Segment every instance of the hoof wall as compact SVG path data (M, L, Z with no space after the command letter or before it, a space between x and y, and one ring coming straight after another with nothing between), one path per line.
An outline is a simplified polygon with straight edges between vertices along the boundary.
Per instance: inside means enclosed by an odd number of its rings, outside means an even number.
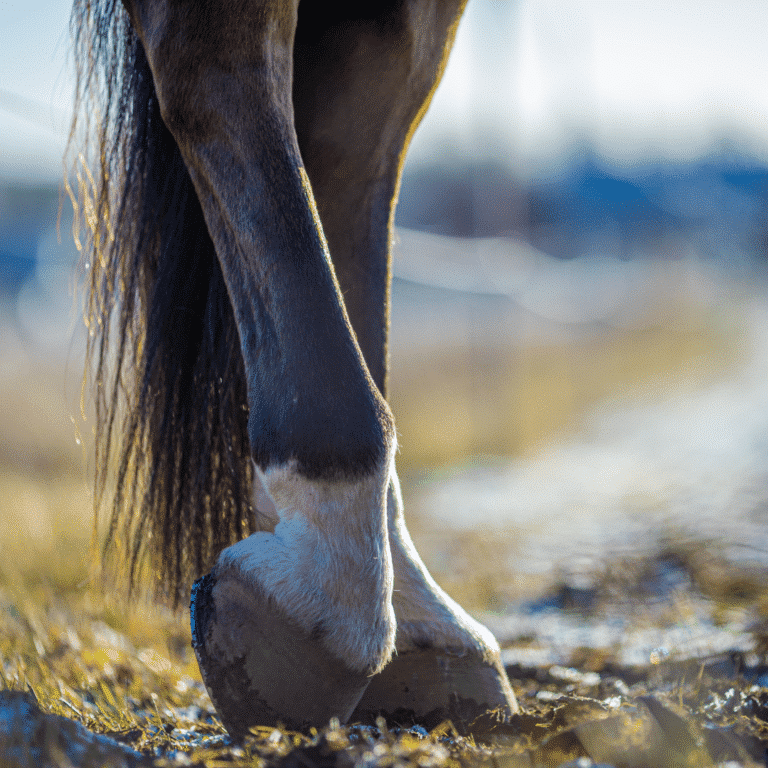
M352 716L352 721L371 723L379 716L384 716L390 723L402 725L419 724L431 729L445 720L451 720L460 733L470 733L472 722L489 711L501 709L507 714L518 713L517 702L499 658L489 662L478 653L468 652L453 654L449 650L431 648L400 653L371 681Z
M281 724L290 729L304 730L310 726L322 726L335 716L343 723L348 720L370 680L362 673L353 671L324 648L321 641L310 636L281 612L270 599L230 576L219 579L210 574L194 582L191 603L192 641L203 680L225 728L232 736L244 736L252 726Z

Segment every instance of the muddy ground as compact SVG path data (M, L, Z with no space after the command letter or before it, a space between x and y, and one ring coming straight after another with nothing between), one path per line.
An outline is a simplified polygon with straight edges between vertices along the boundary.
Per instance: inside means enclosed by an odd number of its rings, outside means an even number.
M646 766L765 765L768 746L768 595L764 573L725 561L711 545L667 542L653 556L606 563L586 587L557 581L537 601L518 607L520 633L505 642L504 659L523 712L505 719L492 712L474 722L471 736L458 735L450 722L419 724L380 721L377 727L332 724L306 735L269 727L258 728L243 742L232 741L223 730L196 673L186 631L173 616L148 607L118 632L120 621L108 604L98 605L92 595L21 594L8 587L1 589L0 762L3 766L199 765L318 766L439 766L484 764L496 766ZM596 645L573 645L567 658L545 659L554 653L532 629L539 626L544 634L557 625L564 636L575 626L595 637ZM657 644L642 664L636 661L637 636L652 636ZM698 639L697 654L688 655L680 633ZM615 627L610 646L605 644L605 626ZM165 640L164 651L157 650L158 636Z

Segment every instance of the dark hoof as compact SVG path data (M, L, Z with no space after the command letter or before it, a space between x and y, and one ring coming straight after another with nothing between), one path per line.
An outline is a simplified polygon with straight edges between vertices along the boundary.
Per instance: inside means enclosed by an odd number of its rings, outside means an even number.
M371 678L352 670L326 650L318 639L313 639L280 611L270 599L228 576L218 579L210 573L194 583L191 602L192 641L203 680L225 728L234 736L244 736L252 726L281 724L291 729L305 730L310 726L323 726L334 716L344 723L348 720Z
M472 722L489 711L499 709L506 715L519 712L515 697L498 656L489 661L477 652L468 651L453 653L449 650L431 648L404 652L395 656L382 672L373 677L351 718L353 722L374 722L377 716L384 716L389 722L404 725L419 724L431 729L445 720L451 720L460 733L470 733Z

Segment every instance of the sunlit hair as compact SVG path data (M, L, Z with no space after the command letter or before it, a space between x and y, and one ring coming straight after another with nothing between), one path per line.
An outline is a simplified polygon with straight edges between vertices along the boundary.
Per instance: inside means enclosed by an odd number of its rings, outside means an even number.
M109 520L104 549L110 573L127 565L130 587L134 592L145 563L155 579L152 590L177 605L186 598L193 578L209 570L219 550L253 532L256 524L251 498L252 471L249 459L246 386L236 326L220 267L191 181L173 137L162 122L151 73L141 44L119 0L75 0L72 21L77 67L77 104L69 142L80 187L72 195L76 210L76 233L84 233L83 259L88 335L88 367L96 414L94 508Z

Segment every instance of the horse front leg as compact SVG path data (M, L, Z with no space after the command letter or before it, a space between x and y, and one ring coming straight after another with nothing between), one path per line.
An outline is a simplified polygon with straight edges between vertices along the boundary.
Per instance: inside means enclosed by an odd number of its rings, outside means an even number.
M465 0L395 0L368 4L355 11L340 9L329 12L326 5L304 1L300 9L294 52L294 104L299 145L308 171L351 323L379 391L385 394L391 244L395 205L403 159L409 140L427 106L445 63ZM489 708L515 712L518 706L501 663L498 645L491 633L471 617L435 583L418 555L406 527L398 482L393 462L388 493L388 524L395 579L393 602L397 623L396 656L370 683L353 717L371 721L380 713L433 724L449 717L460 729Z
M275 508L274 530L257 533L222 552L211 574L196 583L192 604L193 640L204 679L227 730L240 735L253 725L281 722L292 727L326 723L332 715L347 720L372 676L384 667L394 650L395 622L392 606L392 569L387 520L389 472L395 445L392 415L369 374L346 315L296 139L291 94L293 40L299 1L255 0L218 4L189 0L125 0L148 58L163 119L177 142L194 183L221 266L236 319L247 378L251 452L258 474Z

